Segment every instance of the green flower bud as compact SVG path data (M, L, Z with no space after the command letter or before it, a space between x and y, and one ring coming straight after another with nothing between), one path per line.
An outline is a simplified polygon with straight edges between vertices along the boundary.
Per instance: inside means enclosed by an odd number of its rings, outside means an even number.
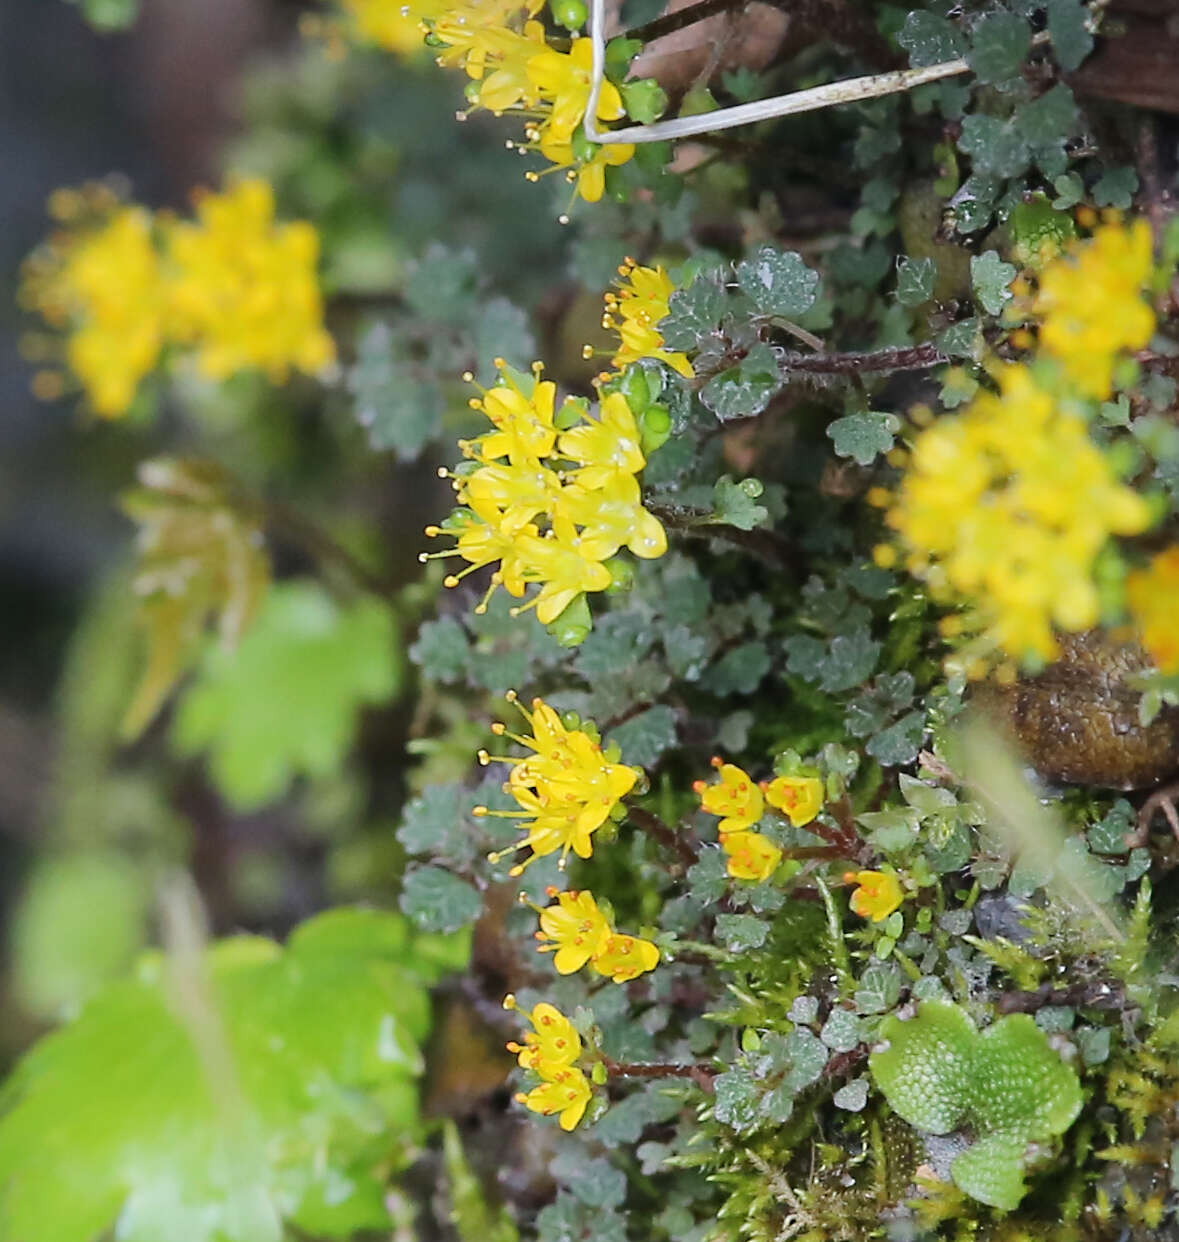
M650 124L663 115L668 103L668 96L658 82L651 78L639 81L623 83L620 89L628 115L638 124Z
M472 81L467 82L464 88L464 94L467 100L473 104L478 104L482 85L481 81Z
M550 0L549 8L554 21L570 31L578 31L583 27L588 19L588 9L583 0Z
M644 455L648 457L665 443L671 434L672 420L668 408L659 402L648 406L640 416L638 420L641 436L641 447Z
M581 719L579 713L573 711L569 711L561 714L561 722L566 729L572 731L580 729L581 725Z
M606 76L617 83L623 81L635 56L642 50L643 44L638 40L619 37L610 41L606 46L605 65Z
M639 416L647 409L651 398L649 384L644 370L639 364L632 364L622 373L621 390L633 414Z
M577 161L582 164L590 162L598 150L598 145L586 137L583 129L580 125L572 136L570 145L572 154Z
M566 608L562 613L546 627L561 647L574 647L582 643L592 630L592 618L585 595L581 593Z
M606 588L606 594L615 594L631 590L634 586L635 574L633 562L628 558L621 555L617 555L604 563L612 576L612 584Z

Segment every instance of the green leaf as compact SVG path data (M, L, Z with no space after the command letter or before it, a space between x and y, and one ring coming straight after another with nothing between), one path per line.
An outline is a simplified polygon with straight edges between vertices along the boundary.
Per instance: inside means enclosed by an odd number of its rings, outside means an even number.
M700 682L705 688L718 695L739 694L752 694L771 668L771 658L766 643L760 640L753 640L742 644L726 652L724 656L707 670Z
M1084 1101L1078 1077L1051 1046L1048 1037L1028 1014L1012 1014L982 1031L974 1052L971 1069L969 1104L980 1129L1021 1133L1032 1139L1047 1139L1063 1133L1073 1123Z
M441 859L460 869L476 860L478 837L470 813L474 802L473 797L457 784L427 786L421 794L406 805L401 825L397 831L397 839L409 853L422 857Z
M619 745L625 762L642 767L654 767L665 752L674 747L677 741L677 729L675 711L665 704L657 704L611 730L609 739Z
M956 25L940 15L923 10L914 10L909 12L903 28L897 37L897 43L909 53L910 62L913 67L922 67L959 58L966 49L966 42Z
M401 354L391 326L379 321L365 333L358 346L357 361L348 376L348 387L356 399L354 416L367 429L370 443L375 450L392 450L401 461L415 461L427 444L439 436L442 430L443 399L438 384L422 381L411 364Z
M984 16L974 30L968 60L978 79L985 84L1005 83L1019 74L1020 68L1030 49L1031 33L1026 20L1013 14L1000 11Z
M238 809L254 809L282 795L295 776L325 777L339 770L352 743L361 706L390 701L400 683L396 627L389 607L367 596L347 607L335 603L318 585L300 580L274 586L256 623L234 652L215 647L207 652L196 679L179 706L170 737L181 756L208 751L210 774L224 796Z
M886 965L873 965L868 967L859 978L854 998L858 1012L867 1015L886 1013L896 1005L900 997L901 987L901 979L898 969L890 963Z
M918 754L925 730L926 717L923 711L913 710L894 723L871 738L866 747L867 751L885 767L909 764Z
M738 364L723 371L711 378L700 392L701 401L723 421L754 416L762 411L782 385L783 381L776 354L768 345L758 342L752 346Z
M872 1077L894 1110L914 1127L935 1134L945 1134L961 1126L970 1104L971 1064L978 1032L964 1011L955 1005L923 1001L916 1016L906 1021L891 1015L880 1025L878 1046L868 1059Z
M816 300L819 278L818 273L809 268L796 251L785 252L770 246L762 246L752 259L743 260L737 267L736 274L740 288L750 297L759 312L765 315L794 319L806 313Z
M713 905L723 897L729 885L725 855L719 848L706 848L700 851L699 860L688 870L686 878L691 895L706 906Z
M484 383L491 384L496 374L494 359L502 356L510 365L525 369L536 356L537 348L527 313L506 298L497 296L488 299L480 298L475 299L477 310L472 332L472 349L477 377Z
M715 1114L718 1121L731 1127L739 1133L755 1129L759 1123L758 1107L759 1097L757 1086L746 1069L735 1068L718 1075L714 1081L715 1101Z
M481 896L470 884L449 872L435 866L412 867L405 875L400 901L401 908L421 930L432 932L453 932L474 922L481 914L483 905Z
M864 683L875 670L882 647L880 642L872 639L866 629L861 629L850 635L837 635L831 642L822 665L821 687L833 693L851 689Z
M41 1040L20 1062L4 1089L0 1122L0 1218L5 1236L49 1242L86 1242L115 1233L126 1242L279 1242L284 1218L327 1237L389 1227L384 1198L389 1170L403 1164L417 1123L416 1078L423 1068L419 1047L430 1022L429 996L409 968L414 953L399 915L344 910L310 921L293 935L285 951L266 939L237 936L208 950L200 967L151 959L135 979L107 986L70 1025Z
M426 678L433 682L452 683L465 680L471 655L470 642L466 631L458 619L450 615L423 622L419 630L417 639L408 652L410 660L421 669Z
M1048 30L1051 37L1053 52L1058 63L1066 72L1074 72L1093 49L1093 37L1088 28L1090 10L1084 0L1046 0Z
M974 113L964 118L958 147L971 156L976 173L1003 178L1015 177L1026 168L1029 156L1025 140L1014 122L1005 123L989 115Z
M948 326L936 339L937 347L946 354L976 359L982 355L983 343L980 322L976 317L970 317Z
M863 411L836 420L828 426L827 433L833 442L836 453L842 457L851 457L861 466L869 466L878 455L888 452L893 446L896 434L900 428L900 419L894 414Z
M150 883L139 867L117 852L88 850L40 859L24 882L24 890L11 927L14 987L22 1007L35 1016L53 1020L77 1008L101 986L127 970L146 940Z
M587 1157L582 1150L561 1152L550 1164L550 1171L558 1182L567 1185L575 1196L590 1208L609 1209L620 1206L626 1197L627 1181L625 1174L604 1157Z
M971 1197L991 1206L1010 1211L1017 1208L1027 1190L1024 1175L1024 1156L1028 1146L1027 1138L1018 1134L997 1133L985 1136L956 1157L950 1167L955 1184Z
M418 318L448 324L465 320L478 301L479 259L472 249L454 251L438 242L430 244L423 256L408 265L404 293L406 303Z
M1009 287L1018 272L1014 264L1003 262L996 251L989 250L980 255L971 257L970 266L972 285L978 301L985 311L992 315L998 315L1013 296Z
M673 350L695 350L702 340L716 329L725 311L726 301L724 290L710 274L701 273L691 285L672 294L669 301L669 314L657 326L667 348Z
M767 523L769 515L767 508L755 503L763 490L762 484L757 479L749 478L736 483L730 475L724 475L715 484L713 492L714 520L719 523L724 523L745 531L752 530Z
M914 307L920 306L932 298L938 270L936 260L931 257L915 259L906 256L901 259L898 266L897 289L897 299L903 306Z
M832 1009L828 1018L821 1030L819 1036L823 1044L834 1052L847 1052L856 1048L861 1041L860 1019L852 1012L837 1005Z
M742 914L722 914L716 916L716 935L730 952L744 952L764 945L770 928L765 921L752 915Z
M1139 186L1139 178L1136 170L1129 166L1121 166L1108 169L1095 184L1092 191L1094 203L1099 207L1112 207L1122 210L1128 209Z
M861 1077L847 1084L834 1093L832 1101L836 1107L852 1112L860 1112L865 1108L867 1103L869 1082L867 1078Z

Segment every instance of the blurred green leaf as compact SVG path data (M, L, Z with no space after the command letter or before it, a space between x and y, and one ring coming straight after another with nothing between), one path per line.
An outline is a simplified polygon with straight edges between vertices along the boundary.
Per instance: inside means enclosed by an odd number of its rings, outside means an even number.
M419 1046L430 1024L429 997L413 966L413 947L399 915L340 909L297 928L285 950L267 940L242 936L217 944L205 954L202 967L188 970L155 957L144 964L137 978L108 986L73 1023L42 1040L17 1066L0 1099L0 1233L41 1242L86 1242L115 1232L125 1242L278 1242L284 1217L329 1238L388 1225L384 1196L387 1173L402 1163L417 1123L416 1083L422 1064Z
M757 498L761 496L763 489L759 480L750 478L738 482L726 475L717 480L713 490L714 520L747 531L752 530L767 523L770 514L765 507L756 503Z
M229 802L241 810L256 808L282 795L296 775L326 776L340 768L353 741L361 707L387 702L397 693L401 679L397 629L390 607L366 596L347 607L336 603L315 583L302 581L283 583L272 590L255 626L235 651L209 649L194 682L178 708L171 735L173 746L182 756L208 751L210 775Z
M230 477L215 463L157 457L139 466L140 487L122 495L122 508L137 524L137 567L132 589L140 600L139 621L147 639L147 663L121 726L124 738L134 739L148 724L199 652L206 625L214 618L223 649L233 649L255 619L271 580L259 515L235 491Z
M897 41L909 54L910 62L913 67L922 67L958 58L966 49L966 42L958 28L945 17L923 10L914 10L909 12L903 28L897 37Z
M897 283L897 299L902 305L910 307L920 306L932 298L938 270L936 260L931 257L915 259L906 256L899 261Z
M1054 55L1061 68L1068 72L1076 70L1093 48L1093 37L1088 28L1090 13L1089 6L1081 0L1047 0L1046 6L1048 27Z
M88 999L100 986L126 971L145 942L150 891L148 879L140 867L116 852L82 851L41 859L28 878L11 929L14 987L23 1008L44 1019L58 1019Z
M355 417L367 429L372 448L379 450L393 450L401 461L416 461L426 445L442 433L443 399L438 385L422 378L401 352L391 326L384 322L377 322L365 333L359 342L356 363L348 375L348 385L356 399Z

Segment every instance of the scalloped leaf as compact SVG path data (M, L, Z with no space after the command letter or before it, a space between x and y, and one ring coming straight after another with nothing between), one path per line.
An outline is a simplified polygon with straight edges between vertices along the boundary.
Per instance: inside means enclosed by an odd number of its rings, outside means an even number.
M971 1062L978 1031L966 1013L955 1005L938 1002L924 1002L916 1017L903 1022L896 1014L886 1019L880 1027L880 1038L887 1046L871 1054L869 1061L872 1076L894 1110L914 1128L941 1135L960 1127L968 1111Z

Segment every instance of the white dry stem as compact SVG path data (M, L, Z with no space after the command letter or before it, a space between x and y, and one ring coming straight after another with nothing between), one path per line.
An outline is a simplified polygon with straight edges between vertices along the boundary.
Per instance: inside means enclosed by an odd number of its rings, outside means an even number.
M822 109L832 106L907 91L917 86L967 72L970 68L966 59L962 58L922 67L848 79L700 114L604 131L597 127L597 112L605 71L605 0L590 0L590 36L592 47L591 88L584 121L584 131L587 138L600 144L649 143L727 129L768 119ZM1047 32L1041 32L1032 39L1033 45L1048 42Z

